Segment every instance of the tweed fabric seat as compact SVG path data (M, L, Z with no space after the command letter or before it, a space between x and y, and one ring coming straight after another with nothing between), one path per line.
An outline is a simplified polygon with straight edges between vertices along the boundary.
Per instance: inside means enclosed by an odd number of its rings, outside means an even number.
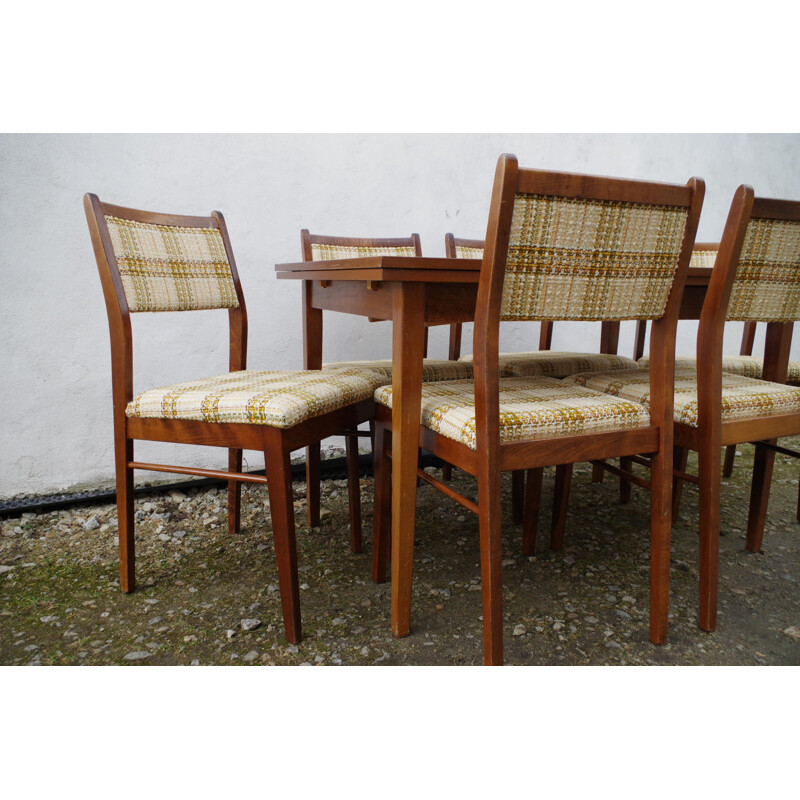
M620 398L610 398L599 392L546 377L530 378L503 378L499 380L500 420L500 443L506 443L562 435L637 428L650 425L649 413L641 404ZM475 386L472 380L435 382L423 385L422 396L421 424L443 436L461 443L474 450L476 446ZM392 386L385 386L375 390L376 403L392 408Z
M636 369L637 363L633 359L612 354L582 353L544 350L526 353L500 353L498 359L500 377L540 377L563 378L576 373L622 369ZM462 361L472 362L473 355L462 356Z
M727 373L761 380L763 371L763 359L748 355L737 355L733 356L722 356L722 371ZM789 361L786 384L800 387L800 361ZM675 368L696 368L697 360L694 356L680 356L675 359ZM649 357L643 357L636 363L641 367L649 367Z
M469 379L473 377L473 364L466 362L430 359L423 359L423 382ZM363 370L380 374L382 384L390 384L392 380L392 360L381 360L371 361L360 361L334 362L323 364L323 371L345 369L356 371Z
M726 373L722 377L722 421L785 414L800 413L800 388ZM579 374L565 379L565 383L581 386L642 404L645 408L649 408L650 381L650 369ZM693 367L675 368L674 421L693 427L698 427L698 415L697 370Z
M126 417L194 420L218 423L255 424L287 429L307 420L369 398L381 382L381 373L364 370L333 369L326 371L262 371L246 370L150 389L138 395L126 408Z

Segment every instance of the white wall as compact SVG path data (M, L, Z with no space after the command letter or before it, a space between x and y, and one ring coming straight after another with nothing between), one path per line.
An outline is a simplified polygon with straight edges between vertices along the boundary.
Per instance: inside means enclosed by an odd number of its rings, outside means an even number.
M303 226L320 233L373 236L421 235L425 255L444 255L443 233L483 238L496 156L505 151L518 155L521 165L682 183L694 174L706 179L707 195L697 240L718 241L735 187L746 181L762 196L800 198L800 137L793 135L684 135L424 134L420 135L5 135L0 137L0 249L3 277L0 301L0 417L0 498L87 486L109 485L113 478L109 343L104 304L82 206L82 195L90 190L108 202L151 210L204 214L218 208L226 217L248 305L250 325L249 365L253 368L301 368L300 283L275 280L274 263L300 260L299 231ZM134 316L136 389L226 370L227 314L220 311ZM387 357L390 353L390 326L343 315L326 314L325 359ZM138 445L140 459L223 466L226 461L219 452L159 445ZM597 325L563 324L555 326L554 349L594 349ZM538 324L506 324L502 344L507 349L536 349ZM695 323L682 323L678 352L693 352ZM446 329L431 331L431 356L446 357ZM731 325L725 351L738 352L740 325ZM619 352L632 350L633 323L625 323ZM259 454L247 453L250 468L264 466ZM471 350L471 326L465 326L465 351ZM800 344L794 344L793 357L800 358Z

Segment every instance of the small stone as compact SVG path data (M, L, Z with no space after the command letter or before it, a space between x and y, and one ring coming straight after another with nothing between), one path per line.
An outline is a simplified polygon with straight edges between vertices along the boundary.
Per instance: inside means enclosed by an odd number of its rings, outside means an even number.
M227 631L226 629L226 637L229 641L231 639L235 636L236 632L236 631L232 629L228 629Z
M564 564L569 565L570 565L574 564L576 560L574 556L572 555L567 555L563 560Z
M252 662L254 660L258 657L258 653L256 650L252 650L243 656L243 660L248 662Z
M513 630L513 636L521 636L526 635L527 631L526 627L522 624L516 624Z
M151 626L159 624L162 620L162 616L157 616L150 619L147 624Z
M175 503L180 503L186 500L187 496L182 492L177 490L172 490L169 494L171 500Z
M320 522L326 521L332 517L332 513L331 510L321 506L320 511Z
M190 663L191 666L198 666L201 664L200 663L199 659L193 659Z
M246 631L250 631L254 630L258 628L262 625L262 621L257 619L242 619L240 623L242 630Z
M613 594L607 594L604 599L605 599L607 603L613 604L617 602L617 597Z
M143 601L147 604L157 604L160 600L156 598L147 598Z
M796 640L800 640L800 628L794 626L790 626L782 631L782 633Z
M0 565L0 574L4 573L9 572L14 569L14 565L9 566L5 565Z
M619 618L627 621L632 619L631 615L623 610L617 609L614 614Z
M150 657L151 653L147 651L134 651L128 653L124 656L124 660L130 661L134 661L139 660Z
M611 649L616 649L623 650L622 645L621 645L615 641L611 640L610 640L605 643L605 647Z
M631 605L636 603L637 602L635 597L625 594L627 595L623 595L622 600L623 603L631 604Z
M563 629L564 627L564 623L560 622L555 622L553 625L553 630L555 631L559 631Z
M174 539L181 540L188 534L185 530L177 530L179 531L175 531L172 535Z
M45 623L53 623L58 621L58 617L55 615L48 615L40 618L40 622Z
M331 624L335 626L341 626L346 624L346 620L345 619L340 617L337 617L333 619Z
M83 529L86 531L90 531L98 529L100 527L100 523L97 515L95 514L90 517L83 525Z

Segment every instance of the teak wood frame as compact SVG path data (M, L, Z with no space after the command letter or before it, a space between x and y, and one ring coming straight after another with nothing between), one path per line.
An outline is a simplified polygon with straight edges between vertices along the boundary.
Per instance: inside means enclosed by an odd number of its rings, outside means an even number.
M418 445L475 476L478 484L478 505L462 500L462 504L479 515L485 664L503 663L502 573L500 476L503 471L527 469L648 452L652 453L650 638L655 644L666 641L669 592L670 510L673 445L673 392L675 331L704 193L703 181L694 177L684 186L520 169L514 156L503 155L497 164L474 322L475 396L477 450L421 427ZM500 310L515 193L681 206L688 211L680 257L664 315L653 322L650 354L656 367L651 374L650 426L636 429L556 437L500 444L498 367ZM375 554L384 560L388 551L389 462L387 448L392 432L392 414L378 405L376 432ZM392 541L392 558L398 557L397 546ZM378 572L385 568L378 562Z
M245 370L247 353L247 316L245 302L224 218L217 210L208 217L187 216L143 211L103 203L92 193L85 195L84 205L105 299L111 340L112 384L117 507L118 512L121 591L128 593L135 590L135 564L133 475L139 469L222 478L228 481L228 527L231 534L240 529L241 482L266 484L268 489L285 633L289 642L298 643L302 638L290 456L291 452L346 428L355 426L374 416L374 402L371 398L314 418L287 429L254 424L222 423L168 419L127 418L126 407L133 398L133 345L130 313L105 217L109 215L141 223L188 228L216 228L222 237L239 306L229 309L229 371ZM229 449L229 471L222 471L134 461L134 440L157 441L223 447ZM265 458L265 476L242 474L242 449L262 451Z

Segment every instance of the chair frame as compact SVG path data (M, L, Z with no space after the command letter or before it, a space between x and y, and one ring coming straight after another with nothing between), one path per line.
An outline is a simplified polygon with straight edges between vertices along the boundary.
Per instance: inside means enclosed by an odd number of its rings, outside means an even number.
M502 664L503 655L502 577L500 476L503 471L529 469L643 452L654 453L651 481L651 579L650 638L655 644L666 641L669 593L670 503L673 445L673 392L675 335L681 299L704 194L703 180L693 178L684 186L552 172L519 168L515 156L502 155L497 164L474 322L475 389L477 450L440 435L420 425L420 446L475 476L479 485L477 505L430 476L419 476L479 516L485 664ZM664 315L652 323L651 354L658 368L651 373L651 424L647 427L561 436L508 443L500 443L498 359L502 293L514 200L517 193L674 205L686 208L688 213L681 252ZM385 569L388 540L386 498L391 493L387 448L391 432L391 413L379 404L376 410L376 514L374 554L379 559L378 570Z
M221 233L239 305L229 310L229 372L246 369L247 345L247 315L244 297L224 218L217 210L207 217L177 215L138 210L101 202L96 195L89 193L84 198L85 210L105 299L110 331L116 487L119 531L120 585L123 593L133 592L136 586L135 566L133 474L136 469L219 478L228 481L228 527L231 534L240 530L241 482L266 484L268 489L285 633L289 642L296 643L302 639L290 454L295 450L371 418L374 413L374 400L369 398L284 429L264 425L126 417L126 407L133 399L133 344L130 313L105 217L109 215L141 223L189 228L216 228ZM229 450L229 470L225 471L134 461L134 444L136 440L168 442L223 447ZM265 476L242 473L242 449L259 450L265 455Z

